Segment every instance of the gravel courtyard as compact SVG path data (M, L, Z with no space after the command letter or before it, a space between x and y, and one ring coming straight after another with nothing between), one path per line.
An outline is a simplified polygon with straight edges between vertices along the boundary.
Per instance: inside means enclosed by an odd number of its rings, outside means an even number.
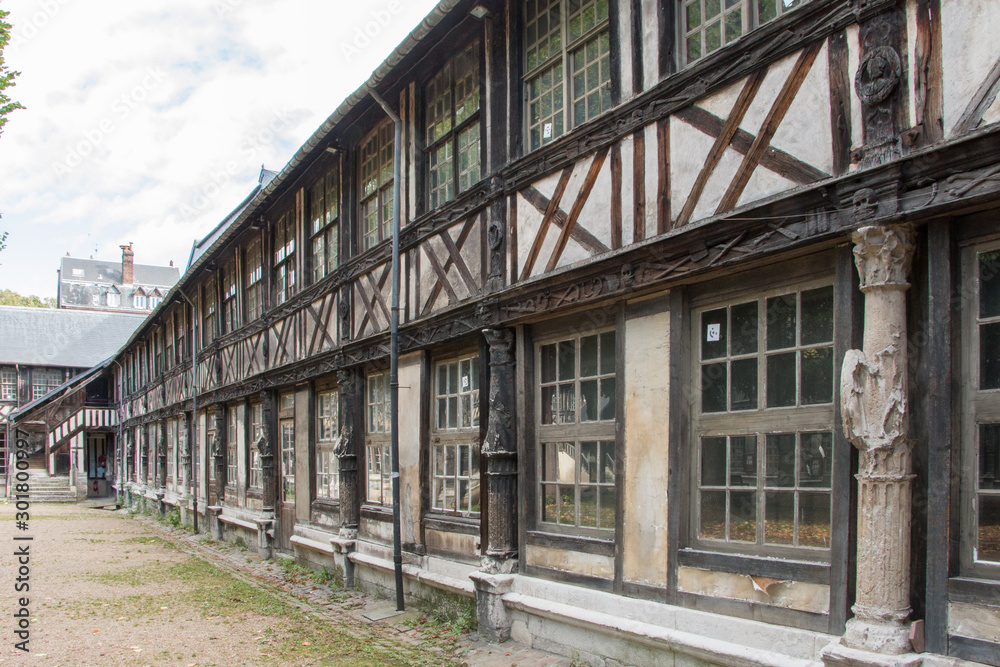
M5 620L0 665L179 665L183 666L288 665L465 665L536 667L544 665L570 665L570 661L509 643L501 646L488 646L462 628L462 620L429 619L415 610L376 623L361 615L391 603L340 588L314 573L292 565L262 561L249 552L174 529L146 517L69 505L33 505L27 530L17 529L14 504L0 504L0 534L5 543L0 554L0 612ZM30 614L28 654L15 648L19 600L28 596ZM18 565L15 550L29 547L30 592L15 592Z

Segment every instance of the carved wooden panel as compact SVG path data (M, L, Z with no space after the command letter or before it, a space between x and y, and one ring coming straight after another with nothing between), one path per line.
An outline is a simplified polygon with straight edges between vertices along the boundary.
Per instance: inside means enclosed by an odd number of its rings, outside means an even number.
M407 253L408 280L406 289L408 298L407 320L421 319L443 308L457 304L482 294L487 271L485 228L486 211L482 211L427 238L415 248Z

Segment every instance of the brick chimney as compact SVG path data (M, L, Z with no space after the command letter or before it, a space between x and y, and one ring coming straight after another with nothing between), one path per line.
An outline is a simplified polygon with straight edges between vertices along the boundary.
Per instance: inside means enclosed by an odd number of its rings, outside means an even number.
M133 284L133 254L131 242L130 244L121 246L122 252L122 284L129 285Z

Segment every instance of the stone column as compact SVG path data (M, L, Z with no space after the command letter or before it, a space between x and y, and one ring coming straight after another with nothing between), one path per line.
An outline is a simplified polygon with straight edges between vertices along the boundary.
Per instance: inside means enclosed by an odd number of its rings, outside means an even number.
M909 631L910 599L910 542L912 498L912 443L908 440L906 291L914 244L912 230L906 225L866 226L853 233L854 253L865 301L864 350L848 350L843 363L840 396L845 433L860 453L858 492L857 585L853 619L849 620L841 646L877 654L898 656L910 651Z
M490 373L488 426L482 449L486 462L485 475L487 544L480 571L472 575L477 594L477 614L481 636L492 642L503 642L509 637L511 622L501 596L510 590L518 557L517 452L514 425L514 402L515 390L513 348L513 335L509 329L484 329L483 333L489 345Z
M353 540L357 538L359 518L358 469L358 444L359 430L355 425L359 395L359 385L356 372L347 369L338 371L339 420L340 430L335 448L335 454L338 460L339 490L341 525L339 537L343 540Z

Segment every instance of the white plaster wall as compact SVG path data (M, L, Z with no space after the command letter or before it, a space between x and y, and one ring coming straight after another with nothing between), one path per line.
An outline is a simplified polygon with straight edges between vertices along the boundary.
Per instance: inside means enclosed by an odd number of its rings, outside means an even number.
M846 28L846 40L848 51L848 69L851 86L850 90L852 145L852 149L860 147L864 145L863 130L862 109L860 100L854 91L853 86L854 77L859 67L860 61L859 28L857 24L852 24ZM852 171L857 169L857 165L853 163L848 168Z
M641 20L643 47L642 51L643 57L643 69L644 89L649 89L660 80L659 69L659 36L660 30L657 3L653 2L641 2L642 12Z
M618 39L620 58L620 66L618 77L620 83L621 101L627 101L634 95L632 69L633 71L632 21L631 2L623 1L617 3L618 11Z
M624 556L623 571L625 580L656 586L666 585L667 569L667 484L668 480L667 441L669 407L670 325L669 311L627 320L625 326L625 364L624 467L625 483L623 552ZM657 296L658 301L665 301L667 296Z
M420 495L420 470L419 461L420 437L421 353L414 353L400 357L398 366L399 386L399 447L401 540L405 542L416 542L419 535L421 510Z
M614 576L613 558L606 556L528 544L526 548L526 560L528 564L557 569L589 576L610 579Z
M944 104L943 114L945 137L951 135L957 122L1000 55L1000 4L994 0L941 0L941 16ZM998 120L996 109L991 111L991 118L983 120L990 123Z
M681 591L715 597L747 601L821 614L829 614L829 586L818 584L778 580L762 577L756 577L685 567L680 567L678 571L678 587Z
M633 224L634 212L634 195L632 184L634 169L634 148L632 135L628 135L620 142L620 150L622 166L622 197L622 248L634 243L634 228Z
M657 137L657 123L651 123L644 128L645 156L644 182L646 199L645 212L645 235L647 239L656 235L658 210L657 201L659 172L661 167L659 163L659 153Z

